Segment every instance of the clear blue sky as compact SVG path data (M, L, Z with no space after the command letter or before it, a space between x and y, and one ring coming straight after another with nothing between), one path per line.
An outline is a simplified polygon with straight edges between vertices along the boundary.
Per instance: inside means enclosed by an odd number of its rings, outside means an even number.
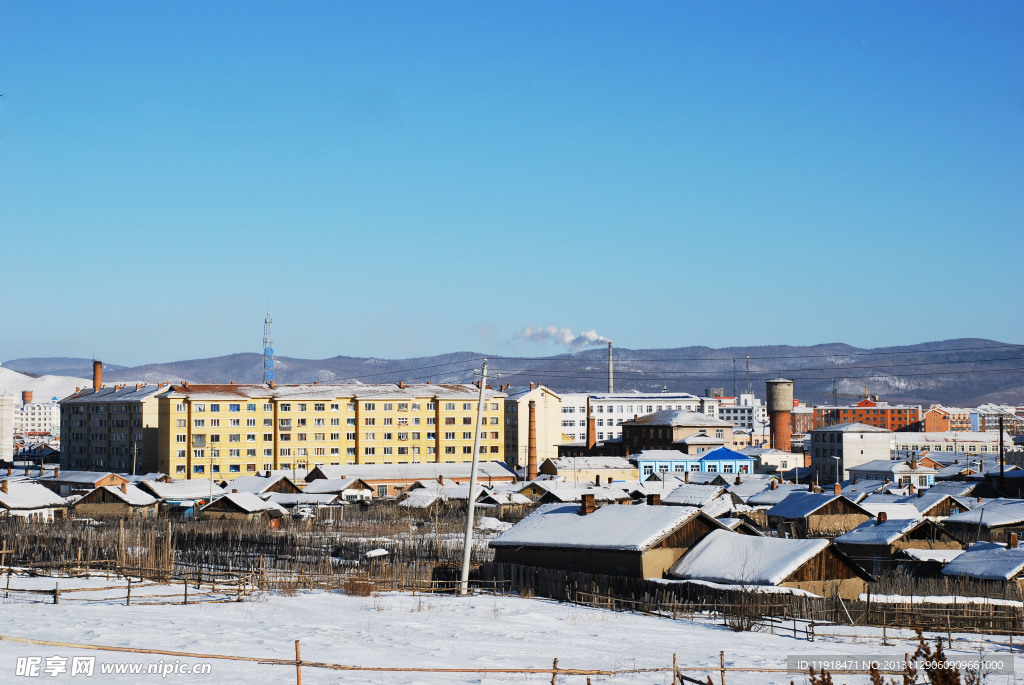
M0 360L26 356L92 356L114 363L135 364L260 350L263 313L271 306L279 355L415 357L456 350L545 355L565 350L519 339L526 325L594 330L624 348L842 342L871 347L965 336L1024 343L1019 267L1024 239L1024 5L1018 2L607 2L595 1L139 2L4 0L0 4L0 217L4 280Z

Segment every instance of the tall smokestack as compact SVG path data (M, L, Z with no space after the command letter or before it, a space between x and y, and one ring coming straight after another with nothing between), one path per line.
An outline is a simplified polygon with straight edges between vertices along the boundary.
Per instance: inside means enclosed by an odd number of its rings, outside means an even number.
M611 340L608 343L608 392L613 394L614 390L613 361L613 346Z
M102 386L102 362L93 360L93 389L96 393Z
M793 405L793 380L778 378L766 381L767 409L769 415L771 447L784 452L790 452L792 435L791 416Z
M31 404L33 399L33 391L26 390L22 392L22 401L24 405Z
M586 408L587 412L586 425L586 448L589 453L596 445L596 422L592 414L590 403L590 399L588 396Z
M527 472L526 477L528 481L534 481L538 476L538 464L536 424L536 401L530 400L528 405L529 415L528 450Z

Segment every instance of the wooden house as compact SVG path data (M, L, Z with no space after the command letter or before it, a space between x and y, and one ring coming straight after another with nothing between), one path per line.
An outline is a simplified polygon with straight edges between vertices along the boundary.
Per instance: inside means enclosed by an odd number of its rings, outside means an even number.
M229 492L248 492L258 495L263 495L269 493L298 494L304 491L287 476L282 473L276 473L268 472L267 476L254 475L250 476L241 476L230 481L221 482L222 487Z
M624 457L608 456L596 457L569 457L543 460L539 468L539 473L543 475L560 476L569 480L584 481L600 485L615 482L637 481L638 475L638 468L630 461Z
M423 480L436 480L440 477L459 483L468 484L471 476L472 463L431 463L328 465L316 466L305 478L306 483L310 483L318 479L337 479L356 478L372 487L374 497L398 496L416 482ZM488 488L498 484L513 483L517 480L516 474L501 462L479 462L477 483Z
M544 504L527 517L490 542L497 563L507 563L585 573L627 576L637 578L661 578L686 550L714 530L727 530L717 520L694 508L637 505L596 507L591 497L582 504Z
M981 582L990 586L989 596L1020 597L1024 592L1024 547L1019 546L1019 539L1014 534L1007 544L984 542L974 545L951 561L942 570L942 574L951 578L962 578Z
M1000 542L1007 542L1012 534L1016 534L1020 539L1024 539L1024 500L1000 498L976 503L973 509L946 518L943 525L950 533L967 542L983 541Z
M902 557L900 553L906 549L925 550L961 550L962 543L933 521L923 518L900 519L887 517L883 512L875 519L867 521L853 530L834 539L832 544L874 575L897 568Z
M229 493L218 498L201 508L201 514L204 519L219 520L253 520L264 517L271 519L278 518L286 513L282 506L266 501L251 493Z
M57 518L63 518L67 512L67 506L65 500L49 489L36 483L22 481L2 480L0 484L0 517L16 517L35 522L50 522Z
M145 518L154 518L157 513L159 500L134 485L125 483L118 486L102 486L86 494L74 504L75 516L89 518L105 518L109 517L128 518L138 517Z
M303 492L309 494L333 494L340 495L343 500L347 502L370 501L373 497L374 488L360 479L356 478L347 478L343 479L316 479L307 483Z
M793 492L766 512L768 527L790 537L798 538L821 537L832 537L849 531L873 517L871 513L847 498L836 494L820 494L808 492Z
M84 494L102 486L119 486L130 481L129 479L117 474L110 472L76 471L61 471L57 469L53 475L41 477L35 481L62 497L77 494Z
M731 531L713 531L692 547L669 571L669 577L684 580L694 580L751 589L760 586L788 587L808 591L821 596L833 596L837 593L843 598L856 599L874 579L854 561L824 539L791 539L742 535Z
M553 478L546 480L540 479L529 482L518 492L539 504L581 502L584 495L592 495L598 503L632 503L632 497L626 490L618 486L599 486L583 482L576 482Z

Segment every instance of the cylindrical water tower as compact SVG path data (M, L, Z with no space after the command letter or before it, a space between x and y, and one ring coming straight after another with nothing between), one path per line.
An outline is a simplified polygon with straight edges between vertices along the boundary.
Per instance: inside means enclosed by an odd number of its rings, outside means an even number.
M791 439L792 435L791 418L794 394L792 380L778 378L766 381L766 401L770 427L771 448L787 452L791 452Z

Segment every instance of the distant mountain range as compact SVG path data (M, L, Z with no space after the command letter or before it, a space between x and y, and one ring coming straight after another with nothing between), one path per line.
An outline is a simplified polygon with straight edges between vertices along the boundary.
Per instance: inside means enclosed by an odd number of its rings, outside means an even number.
M748 384L759 397L764 397L765 379L783 376L794 380L796 397L813 404L831 403L834 388L838 402L847 403L864 396L864 390L890 402L973 406L987 402L1024 403L1024 347L985 339L958 339L907 346L867 349L836 343L811 346L773 346L721 348L689 347L666 349L614 349L614 383L616 391L704 393L706 388L722 388L727 395L744 391ZM324 382L471 383L483 357L489 357L489 384L521 386L538 381L557 391L607 391L607 348L598 348L570 354L539 358L511 358L472 352L457 352L435 356L403 359L360 358L340 356L318 360L277 356L275 370L277 384ZM240 353L225 356L128 367L104 362L104 382L124 381L226 383L258 383L262 377L263 356L255 353ZM76 358L30 358L5 361L2 366L27 374L91 377L93 360Z

